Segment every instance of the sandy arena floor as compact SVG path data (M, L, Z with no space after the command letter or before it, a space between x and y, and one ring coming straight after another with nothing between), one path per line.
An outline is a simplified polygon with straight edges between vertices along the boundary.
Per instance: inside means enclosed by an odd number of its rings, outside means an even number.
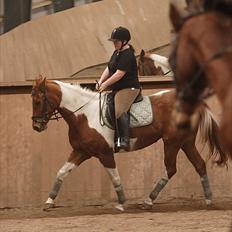
M181 200L155 204L152 210L147 211L141 210L141 204L133 203L128 202L125 212L121 213L114 209L115 202L106 205L78 207L76 206L58 206L47 213L40 208L28 208L0 209L0 231L9 232L25 232L58 231L67 232L71 231L80 232L123 232L128 231L149 232L153 231L158 232L177 232L181 231L186 232L232 232L232 201L216 202L210 207L206 207L203 201L190 201Z

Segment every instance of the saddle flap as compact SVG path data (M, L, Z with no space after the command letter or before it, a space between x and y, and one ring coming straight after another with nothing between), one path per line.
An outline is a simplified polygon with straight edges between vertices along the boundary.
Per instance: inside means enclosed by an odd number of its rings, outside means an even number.
M153 113L151 104L149 96L142 96L142 101L140 97L140 101L132 104L129 114L130 116L130 128L140 127L148 125L153 121ZM115 129L114 106L113 97L112 95L108 96L111 93L104 95L104 99L102 107L102 120L105 125L112 129Z

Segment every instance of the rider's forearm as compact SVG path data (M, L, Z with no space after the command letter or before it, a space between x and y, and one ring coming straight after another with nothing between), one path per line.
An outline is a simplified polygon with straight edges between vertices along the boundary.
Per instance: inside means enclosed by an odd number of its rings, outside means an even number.
M101 76L99 80L99 81L100 86L102 82L103 83L109 76L109 71L108 67L106 67Z
M125 71L117 70L109 79L104 82L105 85L106 83L106 86L110 86L115 83L119 80L125 75Z

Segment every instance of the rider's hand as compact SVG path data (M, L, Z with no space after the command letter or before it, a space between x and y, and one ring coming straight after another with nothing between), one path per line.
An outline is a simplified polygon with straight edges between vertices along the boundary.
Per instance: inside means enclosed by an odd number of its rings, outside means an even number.
M101 83L102 82L97 82L95 86L95 88L98 92L99 91Z
M105 82L103 82L100 86L98 90L100 91L98 92L102 92L107 89L108 86L107 86Z

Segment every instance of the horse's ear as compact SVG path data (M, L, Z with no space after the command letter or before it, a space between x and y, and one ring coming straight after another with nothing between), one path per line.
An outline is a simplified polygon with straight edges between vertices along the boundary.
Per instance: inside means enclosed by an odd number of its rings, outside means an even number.
M178 32L181 28L183 24L184 21L182 17L180 12L178 10L176 6L172 3L170 3L169 16L171 22L174 28L175 32Z
M143 57L145 55L145 51L142 49L141 48L140 57Z
M42 80L45 78L42 74L39 74L39 79Z
M142 49L140 53L140 60L143 61L143 58L145 54L145 51Z
M46 77L43 77L41 74L40 76L42 79L40 84L40 88L43 92L45 90L46 82Z

